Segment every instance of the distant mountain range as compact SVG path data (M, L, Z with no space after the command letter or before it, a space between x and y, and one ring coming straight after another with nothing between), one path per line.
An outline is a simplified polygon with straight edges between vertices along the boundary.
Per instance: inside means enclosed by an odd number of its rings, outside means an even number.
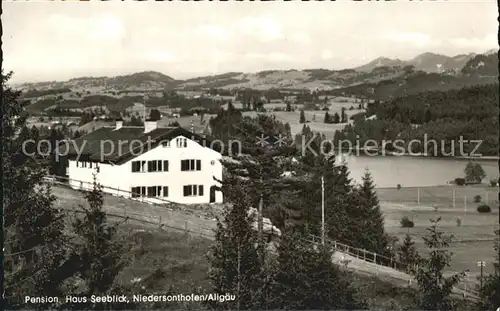
M362 84L376 84L382 81L401 78L413 72L437 73L455 76L464 75L478 75L491 76L498 75L498 59L496 50L490 50L483 54L465 54L452 57L433 53L424 53L410 60L391 59L382 57L374 60L366 64L352 69L338 70L319 69L291 70L269 70L256 73L231 72L217 75L178 80L158 72L148 71L113 77L81 77L62 82L25 83L17 86L20 90L31 90L70 89L76 92L89 91L93 93L105 90L126 91L136 91L141 92L179 89L190 90L196 90L214 88L242 88L265 89L275 88L286 89L337 89ZM409 66L413 66L413 70L408 70Z
M460 71L469 60L476 56L474 53L458 55L453 57L432 53L423 53L410 60L405 61L398 59L393 59L381 57L374 60L364 65L354 68L357 71L371 72L373 70L378 67L389 67L400 66L402 67L411 65L417 70L433 73L445 72L451 70Z

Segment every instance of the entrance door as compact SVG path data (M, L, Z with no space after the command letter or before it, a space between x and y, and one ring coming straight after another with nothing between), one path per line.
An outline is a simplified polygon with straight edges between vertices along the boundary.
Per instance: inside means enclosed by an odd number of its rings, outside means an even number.
M216 200L216 188L218 187L214 186L211 186L210 189L210 198L209 202L212 203L214 203Z

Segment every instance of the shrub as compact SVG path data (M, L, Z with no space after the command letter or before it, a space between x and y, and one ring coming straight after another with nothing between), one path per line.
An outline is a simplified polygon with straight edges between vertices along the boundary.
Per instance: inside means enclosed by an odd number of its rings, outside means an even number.
M401 227L406 228L413 228L414 226L414 222L410 220L407 216L406 216L402 217L402 218L400 222L401 223Z
M491 208L488 205L484 204L482 205L481 205L477 207L477 211L480 213L489 213L491 212Z
M400 190L401 188L401 184L397 184L397 189Z
M455 178L455 184L461 186L465 185L465 178Z
M492 187L496 187L497 185L497 180L493 179L494 180L490 180L490 186Z
M480 203L481 201L481 196L479 195L475 195L474 198L474 203Z

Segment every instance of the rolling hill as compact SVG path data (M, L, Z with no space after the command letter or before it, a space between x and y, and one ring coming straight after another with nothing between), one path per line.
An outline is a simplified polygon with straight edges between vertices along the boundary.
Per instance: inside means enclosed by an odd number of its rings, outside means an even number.
M197 77L184 80L178 80L162 73L151 71L147 71L113 77L81 77L62 82L27 83L16 86L24 92L24 98L36 98L40 100L52 95L68 97L68 90L80 98L82 94L91 95L101 95L105 93L118 97L126 95L135 96L140 96L146 92L155 92L158 98L164 90L175 90L198 91L213 88L225 89L248 88L259 90L267 90L272 88L293 90L304 89L321 89L326 90L370 88L398 89L425 90L425 87L440 88L442 84L457 87L473 83L480 84L489 83L491 78L498 75L498 60L496 50L491 50L483 54L464 54L451 57L433 53L423 53L412 59L406 61L381 57L355 69L334 70L318 68L314 69L268 70L255 73L233 72L210 76ZM438 86L428 85L436 82ZM407 66L414 66L410 70Z

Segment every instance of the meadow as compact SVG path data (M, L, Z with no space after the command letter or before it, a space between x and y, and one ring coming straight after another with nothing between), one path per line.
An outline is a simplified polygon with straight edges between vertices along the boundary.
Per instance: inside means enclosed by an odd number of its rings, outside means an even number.
M452 265L449 270L458 271L471 270L470 275L475 276L479 275L479 269L476 261L486 261L485 274L493 271L492 261L496 258L493 246L495 237L494 230L498 229L499 224L498 187L490 187L478 185L465 187L455 186L444 186L413 188L382 188L376 190L381 204L381 208L385 218L386 232L402 241L408 232L415 241L419 250L425 251L425 246L422 239L431 223L429 220L437 217L441 217L439 224L440 230L454 236L450 249L454 254L452 261ZM487 202L492 209L491 213L480 213L476 211L477 206ZM414 228L402 228L400 222L402 217L407 217L414 222ZM482 203L475 203L473 199L475 195L481 195ZM453 191L455 195L455 207L453 207ZM420 193L420 203L417 197Z

